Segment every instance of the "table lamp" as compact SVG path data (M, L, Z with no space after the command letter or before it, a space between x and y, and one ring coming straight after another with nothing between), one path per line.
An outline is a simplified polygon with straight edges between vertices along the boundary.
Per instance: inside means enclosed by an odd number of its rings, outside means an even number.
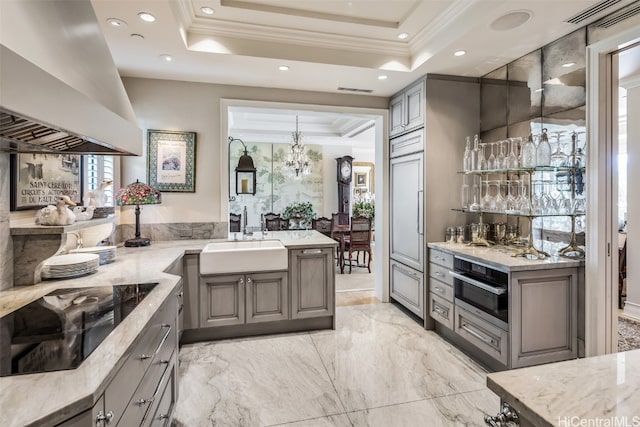
M125 247L137 247L150 245L150 239L140 237L140 205L161 204L161 193L156 189L136 179L136 183L132 183L118 191L115 198L117 206L136 205L135 214L136 218L135 229L135 238L125 241Z

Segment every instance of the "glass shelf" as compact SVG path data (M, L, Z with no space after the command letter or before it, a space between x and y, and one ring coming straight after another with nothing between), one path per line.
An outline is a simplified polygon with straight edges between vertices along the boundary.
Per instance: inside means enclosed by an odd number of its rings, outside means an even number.
M536 218L539 217L577 217L587 215L584 212L580 213L563 213L541 214L527 214L516 212L492 211L476 210L472 210L460 208L453 208L452 211L467 213L484 214L489 214L504 215L512 217Z
M586 168L584 167L576 167L564 166L560 167L548 166L536 166L538 167L523 168L501 169L482 170L464 171L458 171L457 174L474 175L492 174L509 173L523 173L546 172L585 172Z

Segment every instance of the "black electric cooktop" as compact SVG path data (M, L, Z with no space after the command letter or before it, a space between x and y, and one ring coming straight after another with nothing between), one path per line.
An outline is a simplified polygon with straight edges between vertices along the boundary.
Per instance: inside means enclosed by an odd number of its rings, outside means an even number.
M150 293L157 283L143 283L111 286L58 289L19 309L0 318L0 377L23 374L73 369L78 367L98 346L119 323Z

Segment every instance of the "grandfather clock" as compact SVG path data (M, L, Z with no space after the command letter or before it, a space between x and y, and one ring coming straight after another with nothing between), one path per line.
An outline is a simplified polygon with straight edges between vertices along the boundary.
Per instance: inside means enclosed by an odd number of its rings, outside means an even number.
M349 213L350 200L351 196L350 186L352 179L352 164L353 158L347 155L336 159L337 163L338 200L338 213Z

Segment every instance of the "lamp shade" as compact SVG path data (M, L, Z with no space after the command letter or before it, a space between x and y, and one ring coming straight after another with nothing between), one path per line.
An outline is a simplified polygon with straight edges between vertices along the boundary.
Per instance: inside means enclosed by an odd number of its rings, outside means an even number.
M130 205L138 205L161 204L161 192L147 184L137 181L118 190L115 198L117 206Z

